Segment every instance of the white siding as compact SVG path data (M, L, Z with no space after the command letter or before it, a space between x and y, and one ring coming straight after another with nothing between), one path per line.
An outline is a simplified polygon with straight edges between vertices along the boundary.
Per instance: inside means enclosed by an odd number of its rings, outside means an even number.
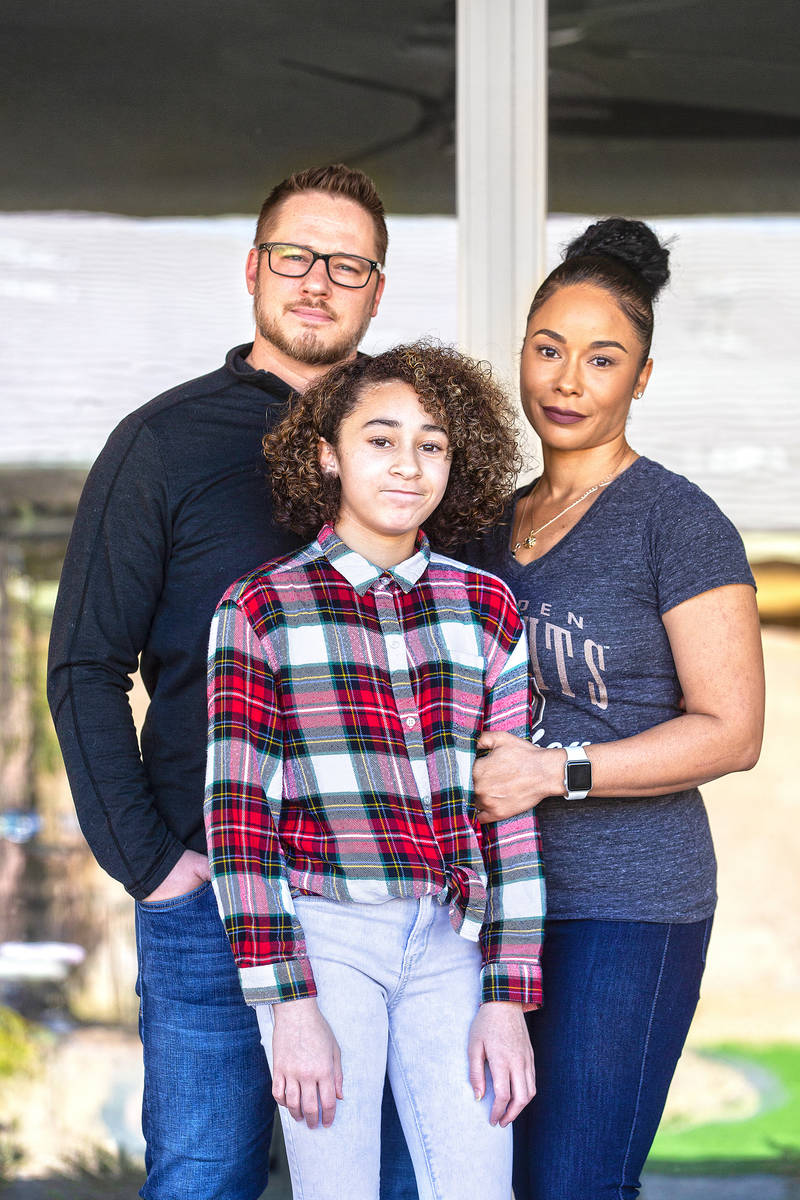
M77 214L0 214L0 354L2 361L0 464L89 464L118 420L161 390L219 365L228 347L251 336L250 299L244 287L243 264L252 234L252 220L238 217L146 220ZM797 399L796 347L800 340L800 218L667 218L655 223L661 235L674 236L672 284L657 311L654 374L644 400L634 408L629 435L637 449L690 476L714 496L742 529L788 529L800 527L800 406ZM456 339L456 224L453 218L394 217L390 221L389 279L382 308L363 345L370 351L428 332L449 342ZM584 218L555 216L548 221L548 264L556 262L558 247L586 223Z

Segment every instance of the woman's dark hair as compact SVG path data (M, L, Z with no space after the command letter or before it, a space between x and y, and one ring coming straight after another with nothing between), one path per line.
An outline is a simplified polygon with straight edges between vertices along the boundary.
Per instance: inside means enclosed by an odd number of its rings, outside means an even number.
M514 487L521 464L517 443L517 424L514 406L492 378L490 365L475 361L449 347L427 340L391 349L372 358L362 357L335 366L301 395L292 397L287 413L275 429L263 438L264 453L271 471L275 518L308 539L315 536L324 522L335 520L340 504L340 483L335 476L323 475L318 460L319 438L336 447L340 424L357 405L362 394L370 387L397 380L411 385L424 408L447 430L452 459L449 478L443 499L424 525L433 542L444 547L462 544L500 520Z
M643 348L643 361L648 358L653 332L653 303L669 279L669 251L648 225L641 221L615 217L595 222L567 246L563 260L547 277L536 292L528 316L528 320L560 287L584 283L602 287L611 293L635 329Z

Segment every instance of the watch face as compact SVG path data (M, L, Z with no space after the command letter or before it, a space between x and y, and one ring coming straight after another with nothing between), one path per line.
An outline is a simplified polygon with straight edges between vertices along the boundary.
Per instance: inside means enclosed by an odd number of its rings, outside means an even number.
M567 778L567 787L570 792L581 792L590 790L592 782L592 777L591 764L587 763L568 763L566 772Z

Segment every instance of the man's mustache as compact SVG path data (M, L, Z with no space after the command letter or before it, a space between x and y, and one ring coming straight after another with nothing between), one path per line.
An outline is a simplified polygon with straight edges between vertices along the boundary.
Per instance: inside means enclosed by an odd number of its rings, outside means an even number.
M321 311L328 315L331 319L335 319L335 314L326 302L307 302L288 304L285 307L285 311L290 312L299 309L309 309Z

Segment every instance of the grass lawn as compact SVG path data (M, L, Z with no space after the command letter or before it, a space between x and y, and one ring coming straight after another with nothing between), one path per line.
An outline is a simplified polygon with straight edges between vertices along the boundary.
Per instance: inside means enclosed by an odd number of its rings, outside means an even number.
M648 1169L655 1171L740 1173L758 1171L800 1175L800 1045L749 1046L722 1045L702 1050L703 1055L728 1063L742 1070L756 1087L761 1097L761 1106L755 1116L742 1120L719 1121L690 1127L667 1125L660 1128L648 1160Z

